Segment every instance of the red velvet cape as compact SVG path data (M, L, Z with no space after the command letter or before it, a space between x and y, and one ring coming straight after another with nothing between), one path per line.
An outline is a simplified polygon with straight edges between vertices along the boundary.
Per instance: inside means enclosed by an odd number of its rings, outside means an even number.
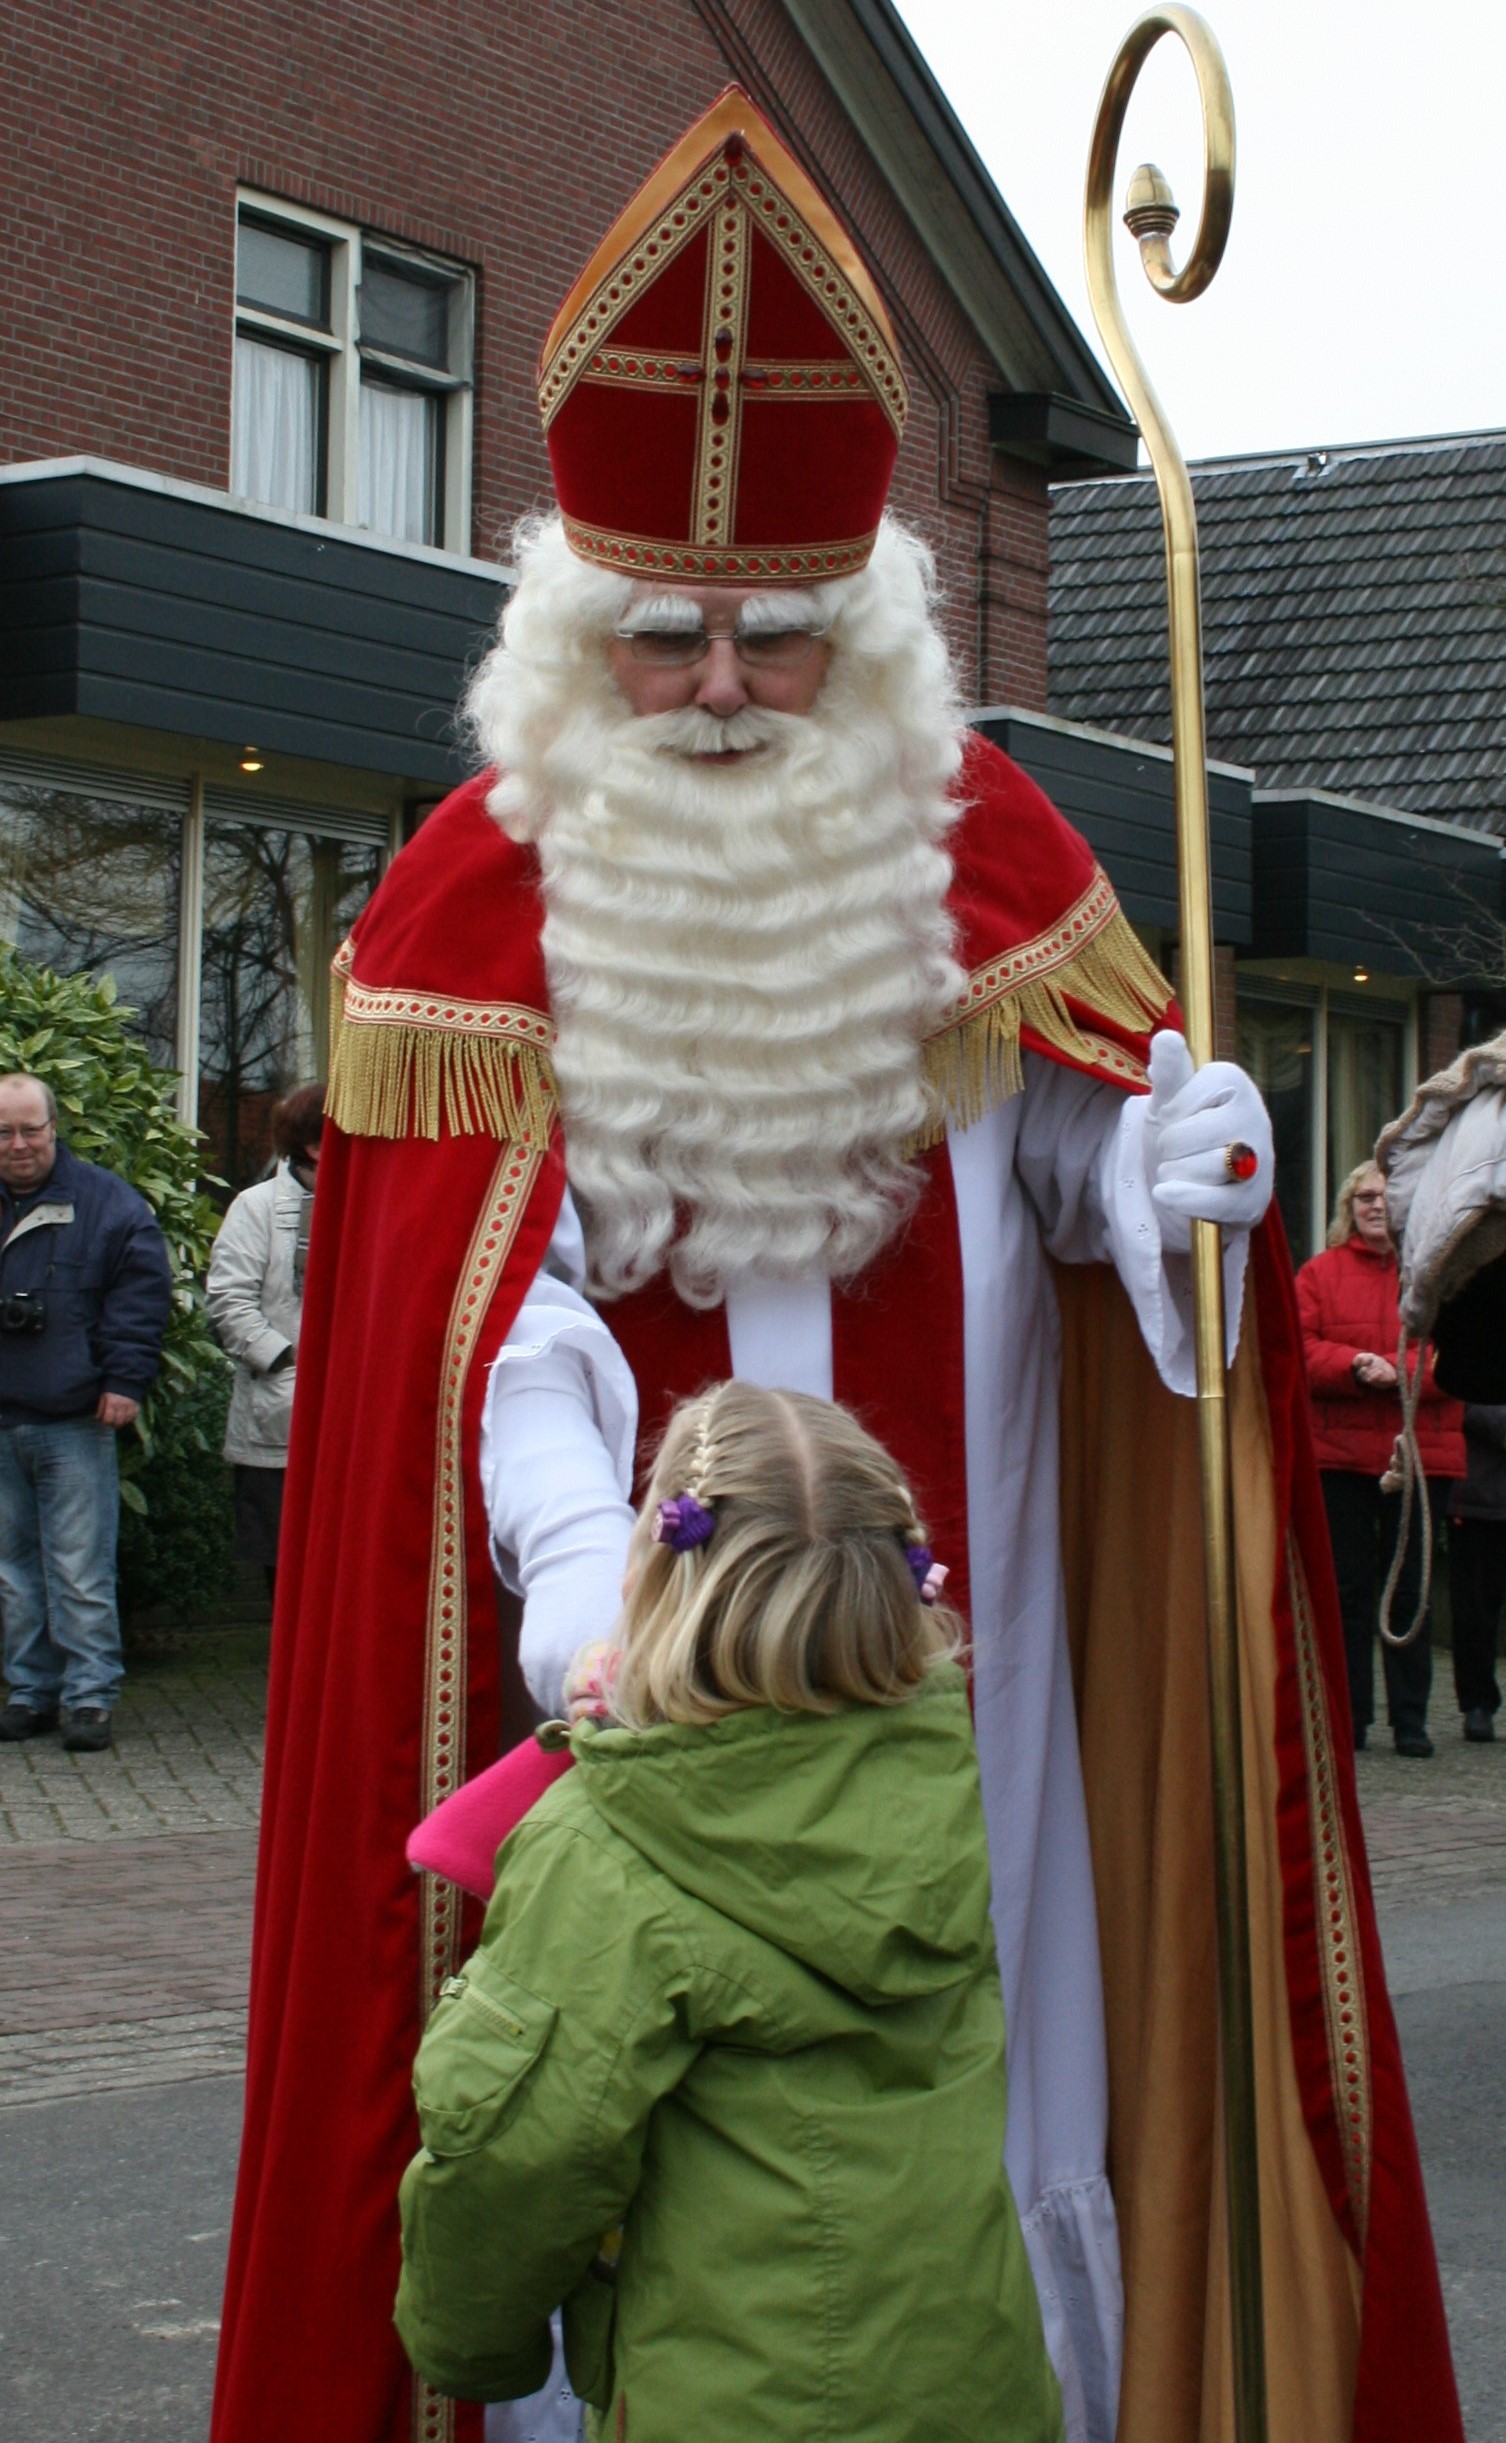
M397 2277L396 2188L417 2137L408 2080L426 2009L475 1925L453 1889L407 1869L405 1838L429 1806L498 1753L500 1635L475 1461L485 1375L548 1244L565 1178L547 1073L548 1023L536 862L489 821L479 780L440 807L390 871L337 965L346 991L310 1255L278 1588L252 1979L246 2122L227 2283L212 2443L394 2443L480 2437L480 2415L415 2388L389 2321ZM953 900L969 985L931 1064L945 1123L1009 1088L1020 1044L1132 1090L1143 1088L1146 1033L1167 1002L1083 842L997 750L974 739L964 769ZM1363 1897L1360 1928L1373 2060L1374 2144L1355 2443L1461 2437L1414 2144L1365 1878L1351 1766L1339 1750L1339 1788ZM1284 1716L1282 1839L1293 2038L1311 2133L1340 2219L1348 2211L1333 2067L1318 1991L1315 1883L1302 1747ZM1255 1284L1278 1360L1268 1386L1286 1497L1309 1562L1331 1713L1344 1721L1342 1645L1310 1452L1288 1270L1274 1233L1260 1234ZM837 1390L882 1421L917 1481L938 1549L965 1555L955 1489L963 1483L960 1415L904 1396L928 1370L878 1336L841 1332ZM726 1368L722 1318L667 1314L656 1344L653 1293L616 1314L652 1425L669 1397ZM911 1242L880 1259L891 1326L954 1300L949 1170L941 1154Z

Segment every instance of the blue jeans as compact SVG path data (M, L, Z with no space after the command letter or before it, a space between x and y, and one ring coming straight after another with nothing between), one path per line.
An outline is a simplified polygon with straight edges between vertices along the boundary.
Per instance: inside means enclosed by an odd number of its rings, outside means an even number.
M119 1502L115 1431L93 1417L0 1426L0 1616L3 1620L5 1673L13 1698L40 1711L60 1702L69 1709L114 1706L123 1674L116 1592L116 1555Z

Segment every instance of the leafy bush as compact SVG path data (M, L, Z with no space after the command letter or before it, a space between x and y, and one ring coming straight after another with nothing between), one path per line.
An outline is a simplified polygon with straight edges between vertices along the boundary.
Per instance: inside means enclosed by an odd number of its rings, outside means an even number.
M0 951L0 1071L32 1070L50 1085L58 1101L61 1130L73 1152L121 1175L148 1200L163 1231L174 1273L174 1300L159 1375L135 1425L120 1440L122 1516L121 1589L123 1611L166 1604L181 1615L226 1592L231 1579L231 1488L219 1456L232 1372L209 1327L201 1286L220 1216L199 1185L200 1134L175 1117L175 1073L156 1067L128 1026L110 977L62 976Z

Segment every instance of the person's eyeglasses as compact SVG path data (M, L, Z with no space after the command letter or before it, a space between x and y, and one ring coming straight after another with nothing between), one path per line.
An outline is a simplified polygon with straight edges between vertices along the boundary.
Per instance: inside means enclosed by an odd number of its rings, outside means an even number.
M12 1125L0 1125L0 1146L7 1146L18 1140L30 1143L40 1142L51 1130L53 1124L50 1120L43 1123Z
M825 627L756 628L709 631L703 628L642 626L617 628L613 633L628 646L636 660L652 667L684 669L702 662L715 638L726 638L742 666L752 669L790 670L807 663L817 643L829 633Z

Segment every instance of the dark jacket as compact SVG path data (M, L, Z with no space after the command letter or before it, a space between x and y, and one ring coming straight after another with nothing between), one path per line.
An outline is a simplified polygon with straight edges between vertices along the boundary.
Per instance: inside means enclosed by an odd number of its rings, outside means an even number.
M1341 1246L1324 1251L1301 1267L1296 1284L1314 1426L1315 1452L1319 1468L1381 1476L1389 1464L1401 1420L1400 1390L1379 1391L1360 1385L1352 1372L1355 1354L1369 1352L1396 1362L1399 1332L1399 1276L1395 1253L1371 1251L1356 1234ZM1441 1479L1462 1477L1465 1466L1461 1404L1446 1398L1434 1381L1430 1353L1417 1415L1418 1445L1426 1474Z
M141 1401L156 1375L161 1345L171 1311L171 1272L164 1239L147 1202L118 1175L76 1157L60 1139L53 1170L40 1187L19 1197L0 1185L0 1298L24 1289L45 1300L46 1324L40 1332L0 1332L0 1422L11 1424L89 1415L104 1391Z
M1464 1481L1456 1486L1449 1506L1452 1518L1506 1520L1506 1405L1471 1404L1465 1408L1464 1429L1468 1466Z

